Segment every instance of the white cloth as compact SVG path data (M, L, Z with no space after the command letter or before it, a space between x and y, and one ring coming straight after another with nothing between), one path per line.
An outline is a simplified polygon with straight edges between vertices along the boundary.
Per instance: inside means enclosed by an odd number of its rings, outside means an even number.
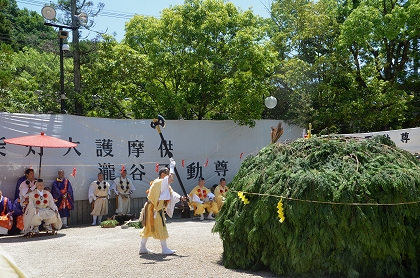
M109 200L110 188L110 186L108 182L103 181L99 183L99 185L97 183L100 181L96 180L90 184L88 193L89 203L92 203L95 199L96 201L96 196L100 196L102 197L106 196ZM101 188L102 189L98 189L98 187L100 184ZM103 187L106 186L105 188Z
M169 176L166 176L163 180L161 186L159 200L169 200L171 199L170 188L168 180Z
M24 234L28 233L32 228L40 225L43 220L46 226L52 224L57 231L62 227L62 223L58 213L58 209L50 192L46 191L41 192L36 189L28 195L29 201L27 208L24 215Z
M166 210L166 214L171 218L172 218L174 210L175 205L179 202L181 196L176 192L172 190L171 191L171 197L168 202L167 205Z
M201 201L199 197L195 194L192 194L192 201L194 202L203 203L203 201Z
M122 194L129 195L133 193L136 189L133 184L132 180L129 178L128 177L124 178L120 176L113 180L112 184L110 188L111 192L112 192L116 195ZM122 184L125 188L126 189L122 189L121 186ZM129 188L127 191L127 184Z
M169 184L168 180L169 176L166 176L162 181L160 191L161 192L158 200L166 200L168 201L166 207L166 214L171 218L172 218L174 210L175 205L179 202L181 196L179 194L172 190L171 186Z
M170 158L170 174L174 174L175 173L174 168L175 170L176 163L173 158Z
M1 268L0 274L0 278L12 278L10 277L17 278L25 278L27 277L25 273L18 267L12 257L8 254L0 247L0 270Z
M136 189L134 188L132 180L127 177L124 178L121 176L113 180L113 182L110 189L115 194L117 201L118 206L117 207L115 212L118 214L129 214L130 212L131 202L130 197L133 192Z
M28 196L28 192L30 188L33 192L36 188L36 180L34 180L28 184L26 182L29 180L26 180L22 182L19 187L19 194L20 202L23 203L24 199Z
M210 200L214 200L215 199L215 195L214 194L210 192L210 193L207 194L208 199Z

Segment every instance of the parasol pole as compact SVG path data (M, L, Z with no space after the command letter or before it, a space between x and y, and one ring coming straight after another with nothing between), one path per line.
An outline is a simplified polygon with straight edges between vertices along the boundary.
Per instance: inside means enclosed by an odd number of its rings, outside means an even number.
M39 164L38 175L38 179L40 179L41 173L41 167L43 152L43 147L40 147L40 151L39 155L40 157Z

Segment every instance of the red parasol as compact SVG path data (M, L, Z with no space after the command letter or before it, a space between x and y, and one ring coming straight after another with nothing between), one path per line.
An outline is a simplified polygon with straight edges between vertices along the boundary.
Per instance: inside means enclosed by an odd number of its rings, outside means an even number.
M43 148L72 148L77 146L77 144L72 142L49 136L45 135L42 131L40 135L35 135L25 136L7 139L4 140L5 143L9 144L34 147L40 147L40 151L39 156L40 154L39 169L38 178L40 178L41 170L41 165L43 153Z

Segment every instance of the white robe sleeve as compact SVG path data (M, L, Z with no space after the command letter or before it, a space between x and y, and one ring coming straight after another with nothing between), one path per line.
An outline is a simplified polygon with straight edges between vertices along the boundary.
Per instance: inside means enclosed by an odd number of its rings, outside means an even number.
M161 186L159 200L170 200L171 196L169 188L168 177L167 175L162 181Z
M176 192L172 190L171 198L170 199L167 205L166 210L166 214L171 218L172 218L174 210L175 205L180 201L181 196Z
M89 203L92 203L95 199L96 201L96 196L94 194L95 190L96 182L92 182L89 187L88 195L89 201Z
M18 198L23 199L27 194L29 189L27 184L26 186L26 181L25 181L21 183L19 187L19 193L20 197ZM23 200L22 201L23 203Z
M203 203L200 199L196 194L192 194L192 201L194 202Z

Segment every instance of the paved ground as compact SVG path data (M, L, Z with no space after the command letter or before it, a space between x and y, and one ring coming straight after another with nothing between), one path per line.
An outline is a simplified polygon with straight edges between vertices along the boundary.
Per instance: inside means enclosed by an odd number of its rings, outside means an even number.
M43 234L32 238L28 238L21 236L8 236L0 237L0 248L10 255L23 272L30 278L53 277L174 277L276 277L268 272L246 272L238 270L227 269L221 264L223 248L219 235L211 232L214 222L210 220L199 221L195 218L168 219L167 225L169 233L168 246L177 250L175 255L166 256L159 254L161 249L159 240L150 239L147 246L157 254L138 255L140 241L139 230L134 228L122 229L118 226L114 228L102 228L98 226L80 226L62 230L56 236Z

